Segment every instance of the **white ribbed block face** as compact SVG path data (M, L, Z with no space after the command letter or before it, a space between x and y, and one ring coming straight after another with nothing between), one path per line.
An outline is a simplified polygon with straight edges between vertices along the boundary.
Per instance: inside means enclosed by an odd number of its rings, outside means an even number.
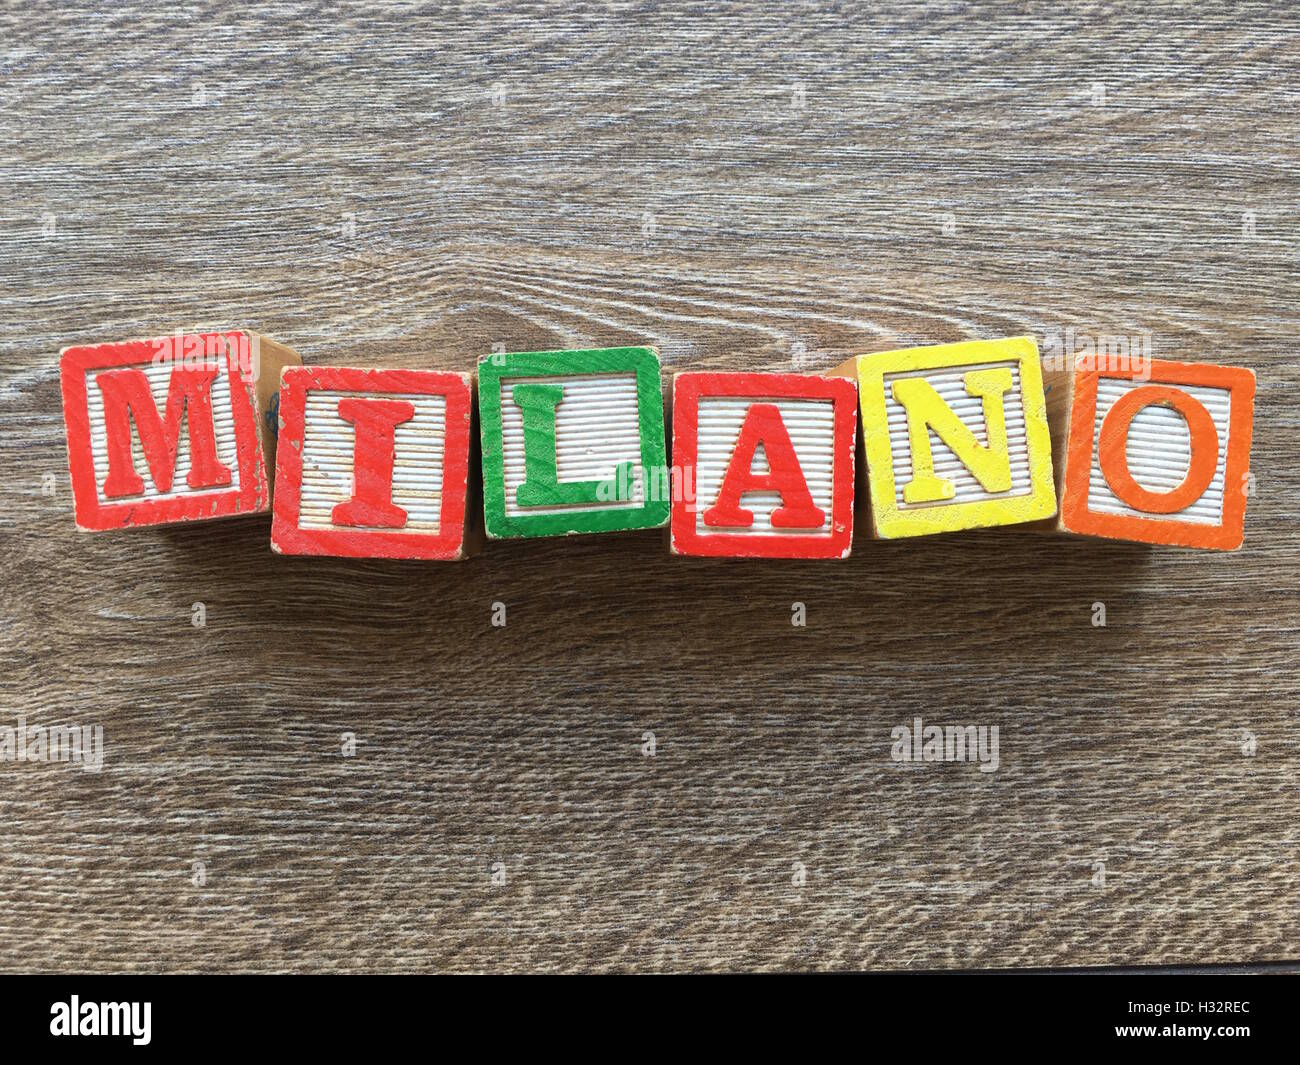
M698 403L696 471L696 531L702 536L722 534L734 536L819 535L829 537L832 533L832 507L834 464L834 408L832 400L717 396L702 396ZM783 503L780 493L773 491L748 492L741 496L741 507L753 513L754 521L748 528L706 526L702 514L717 502L721 486L732 458L747 411L755 404L773 405L780 411L814 503L826 515L819 529L773 529L770 514ZM757 476L771 472L761 445L756 451L751 469Z
M636 373L585 376L508 378L501 381L501 414L506 516L514 518L523 515L553 514L586 509L612 510L641 507L645 497ZM632 498L621 502L605 501L596 506L518 507L517 490L526 478L526 456L522 409L513 400L513 386L524 383L562 386L565 396L555 409L557 481L561 483L612 480L622 462L634 464Z
M188 416L182 421L171 491L161 494L154 483L135 423L131 418L131 441L133 466L143 481L144 491L139 499L158 500L214 494L228 495L241 484L235 425L229 378L224 359L215 364L219 369L210 386L210 392L217 456L230 471L231 483L217 487L191 489L187 482L191 466ZM152 397L160 415L165 413L173 362L150 362L129 366L113 366L86 371L86 394L96 492L101 503L122 503L123 499L108 500L103 493L103 484L109 472L103 395L95 379L101 374L125 370L141 370L147 379Z
M885 406L893 467L894 491L899 511L913 510L937 504L907 504L904 500L904 488L913 478L912 456L906 407L894 398L891 387L896 380L920 378L928 382L982 445L988 446L988 434L982 397L969 394L964 383L966 375L976 369L1005 368L1011 371L1013 384L1004 397L1005 422L1011 474L1011 488L1008 492L994 493L987 492L972 472L934 431L929 436L935 475L953 483L955 495L940 505L1001 499L1030 494L1032 485L1020 368L1016 361L1000 361L977 365L962 365L947 369L885 373L884 378Z
M351 499L354 488L355 427L338 415L338 401L351 396L362 400L402 400L416 408L413 418L394 426L394 458L391 500L408 514L404 527L376 532L438 533L442 510L446 417L446 398L441 395L358 392L312 389L306 395L298 528L308 529L338 529L331 519L332 508Z
M1134 415L1130 424L1126 450L1129 472L1140 487L1163 494L1177 488L1185 479L1191 460L1191 433L1181 413L1161 404L1150 404ZM1175 515L1179 521L1216 526L1222 521L1225 478L1232 394L1226 389L1179 384L1177 388L1193 397L1209 411L1218 435L1219 447L1213 481L1197 501ZM1148 384L1142 381L1103 377L1098 380L1096 413L1093 431L1092 468L1088 486L1088 510L1099 513L1149 518L1148 513L1132 508L1115 496L1101 471L1098 441L1103 420L1122 395Z

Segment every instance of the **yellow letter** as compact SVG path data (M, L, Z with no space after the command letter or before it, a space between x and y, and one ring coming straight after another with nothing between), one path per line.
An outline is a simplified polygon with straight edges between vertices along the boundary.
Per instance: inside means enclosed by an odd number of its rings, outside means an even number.
M967 393L982 399L988 440L987 446L981 444L972 432L957 416L928 381L919 377L896 380L891 388L894 398L906 408L908 421L913 477L903 488L905 504L937 502L954 498L956 488L951 481L935 475L929 436L931 428L974 475L986 491L993 493L1010 491L1011 473L1006 433L1004 395L1012 389L1013 380L1010 368L1000 367L969 371L963 378Z

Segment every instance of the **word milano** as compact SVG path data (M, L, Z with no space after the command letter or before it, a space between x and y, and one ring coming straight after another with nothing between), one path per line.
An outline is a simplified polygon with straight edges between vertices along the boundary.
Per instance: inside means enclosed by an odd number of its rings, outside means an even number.
M1255 383L1249 369L1148 359L1114 369L1086 356L1062 367L1042 360L1033 337L964 342L857 356L827 374L680 372L668 381L669 437L659 356L647 347L498 354L480 358L476 373L306 366L292 350L249 331L237 331L68 348L61 355L61 379L77 525L91 531L271 512L271 548L280 554L454 560L473 554L484 540L664 528L673 554L717 557L846 558L856 524L869 537L897 538L1026 523L1084 536L1227 550L1242 544Z

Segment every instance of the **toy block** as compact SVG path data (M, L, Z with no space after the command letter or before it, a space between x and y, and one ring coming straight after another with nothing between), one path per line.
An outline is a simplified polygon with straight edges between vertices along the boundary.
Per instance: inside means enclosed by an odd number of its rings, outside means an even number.
M478 390L481 431L485 530L490 538L536 537L663 527L669 520L671 488L667 465L659 357L652 348L626 348L498 354L479 359Z
M681 555L782 558L845 558L851 550L857 415L857 386L849 379L785 373L689 372L675 375L672 388L673 472L683 489L673 493L670 550Z
M885 352L857 357L834 370L835 375L854 375L858 380L872 533L879 538L897 538L1037 521L1056 514L1050 435L1036 341L1027 336L985 341L973 341Z
M1165 545L1224 550L1239 549L1243 539L1255 387L1254 371L1240 367L1158 360L1106 368L1106 359L1084 357L1068 369L1048 374L1050 393L1061 397L1052 407L1054 438L1064 452L1058 530L1082 535Z
M282 554L439 560L460 560L473 551L466 518L474 512L469 499L472 432L472 374L450 372L292 366L284 372L281 389L279 446L271 537L272 550Z
M61 353L60 373L76 524L87 531L188 522L268 512L271 498L268 470L274 469L276 397L281 367L302 362L293 350L247 330L193 334L65 348Z

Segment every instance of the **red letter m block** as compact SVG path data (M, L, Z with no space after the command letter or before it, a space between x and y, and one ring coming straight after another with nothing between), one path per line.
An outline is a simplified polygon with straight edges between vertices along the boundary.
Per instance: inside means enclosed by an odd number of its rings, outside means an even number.
M266 453L271 432L260 425L257 375L261 362L262 338L239 331L67 348L61 355L61 380L77 526L90 531L210 519L270 510ZM297 359L296 355L268 340L272 360Z
M689 555L786 558L846 558L852 538L857 390L852 379L793 374L688 372L675 375L673 386L673 498L670 545L675 553Z
M451 372L312 367L286 369L282 379L276 488L271 537L273 550L283 554L447 560L465 558L471 428L471 375Z

